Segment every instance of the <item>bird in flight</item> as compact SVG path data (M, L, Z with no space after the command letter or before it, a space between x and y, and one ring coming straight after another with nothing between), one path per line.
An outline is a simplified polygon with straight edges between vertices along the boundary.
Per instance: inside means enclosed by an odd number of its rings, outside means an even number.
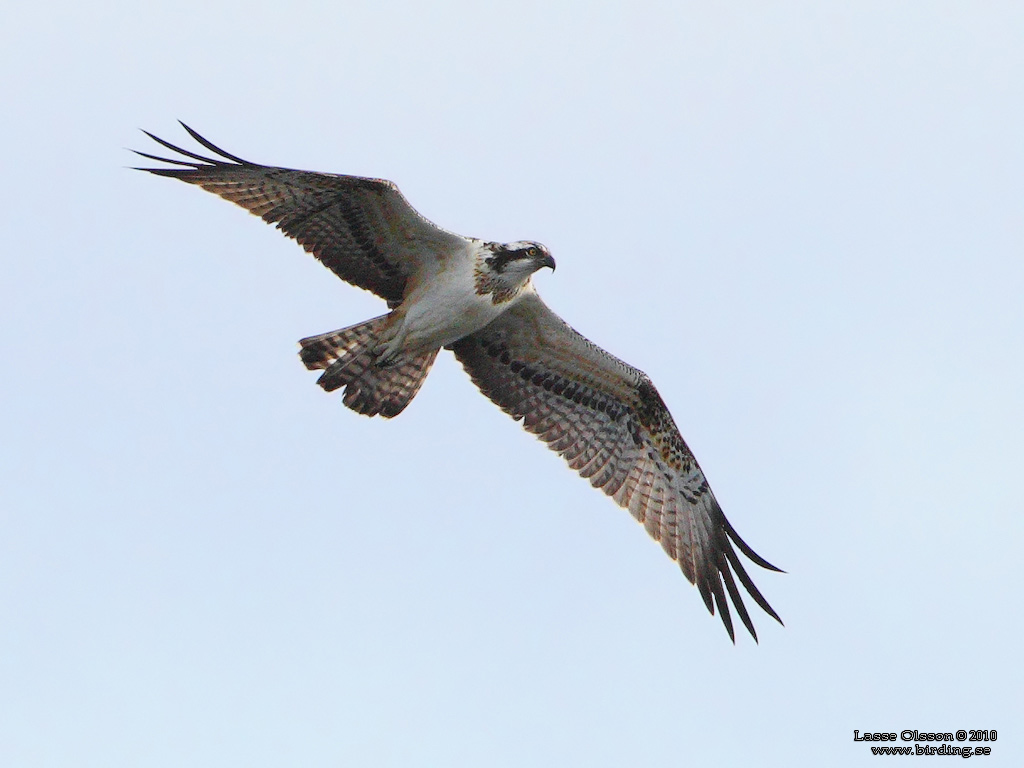
M767 614L783 623L749 577L733 545L759 567L779 571L744 542L726 518L693 455L649 377L587 340L547 307L533 287L532 274L556 263L545 246L528 240L501 244L463 236L441 229L418 214L391 181L267 166L250 162L223 151L182 123L188 134L214 156L208 157L176 146L145 131L149 137L178 156L167 158L137 151L138 155L172 166L140 169L200 186L256 214L299 243L339 277L386 300L388 313L346 328L301 339L300 357L308 369L322 371L317 382L326 392L344 388L343 404L366 416L396 417L416 395L441 348L451 349L482 393L563 457L572 468L632 514L697 587L711 615L717 611L731 639L735 641L729 601L756 642L757 635L735 579Z

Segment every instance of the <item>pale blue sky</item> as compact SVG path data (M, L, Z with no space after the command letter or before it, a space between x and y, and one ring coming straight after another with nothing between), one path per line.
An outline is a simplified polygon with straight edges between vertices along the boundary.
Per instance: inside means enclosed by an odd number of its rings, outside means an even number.
M565 3L469 4L212 2L51 4L5 10L0 30L3 159L0 306L0 764L14 768L62 767L875 765L852 731L995 729L1001 734L986 765L1019 766L1024 753L1021 584L1024 351L1024 11L1019 3ZM262 163L392 178L420 211L447 229L495 240L538 239L553 251L559 271L538 276L542 296L583 334L652 375L739 534L788 575L752 574L787 626L755 614L761 642L730 641L684 577L635 522L477 393L450 355L442 358L413 405L394 422L361 418L319 389L297 358L297 339L380 314L383 304L342 282L259 220L196 188L126 170L138 161L123 148L153 149L138 127L184 143L179 117L229 151Z

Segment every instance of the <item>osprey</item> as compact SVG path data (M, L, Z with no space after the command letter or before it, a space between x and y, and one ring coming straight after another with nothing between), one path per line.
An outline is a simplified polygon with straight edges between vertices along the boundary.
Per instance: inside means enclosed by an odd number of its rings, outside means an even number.
M362 323L300 340L302 361L309 369L323 371L317 382L327 392L344 388L343 404L365 416L397 416L416 395L441 348L451 349L482 393L563 457L572 468L632 514L697 587L711 615L717 610L731 639L736 642L727 595L755 642L757 635L735 581L736 577L764 612L783 623L749 577L732 544L761 568L780 571L746 545L725 517L700 468L649 377L582 337L545 305L532 284L531 275L545 266L555 270L555 260L542 244L526 241L503 244L463 236L441 229L416 212L391 181L257 165L223 151L182 123L192 138L216 156L208 157L182 149L145 131L150 138L185 159L136 154L178 167L138 169L196 184L256 214L298 242L343 280L383 297L391 311Z

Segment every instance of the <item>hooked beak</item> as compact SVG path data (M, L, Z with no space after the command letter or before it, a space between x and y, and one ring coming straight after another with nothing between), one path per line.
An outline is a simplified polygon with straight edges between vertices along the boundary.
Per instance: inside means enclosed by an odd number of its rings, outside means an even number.
M543 258L539 261L538 269L544 267L550 267L553 273L556 268L556 262L550 254L545 254Z

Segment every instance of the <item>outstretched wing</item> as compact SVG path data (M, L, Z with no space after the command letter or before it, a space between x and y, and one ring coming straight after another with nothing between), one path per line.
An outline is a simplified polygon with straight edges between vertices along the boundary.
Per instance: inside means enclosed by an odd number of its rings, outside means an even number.
M394 306L402 300L407 281L431 261L441 261L466 247L468 240L438 227L413 210L392 181L270 167L252 163L223 151L182 123L188 134L217 157L206 157L180 148L145 131L150 138L187 159L165 158L137 151L143 157L177 166L172 168L148 168L138 169L196 184L249 210L297 241L341 278L378 295Z
M697 587L712 615L716 608L731 638L735 638L726 592L745 626L756 641L756 632L736 584L736 578L765 612L782 622L750 579L732 544L761 568L779 570L758 555L741 539L725 517L700 468L650 379L642 372L622 362L584 338L553 313L534 292L529 294L487 326L450 346L481 391L566 460L569 466L630 511Z

